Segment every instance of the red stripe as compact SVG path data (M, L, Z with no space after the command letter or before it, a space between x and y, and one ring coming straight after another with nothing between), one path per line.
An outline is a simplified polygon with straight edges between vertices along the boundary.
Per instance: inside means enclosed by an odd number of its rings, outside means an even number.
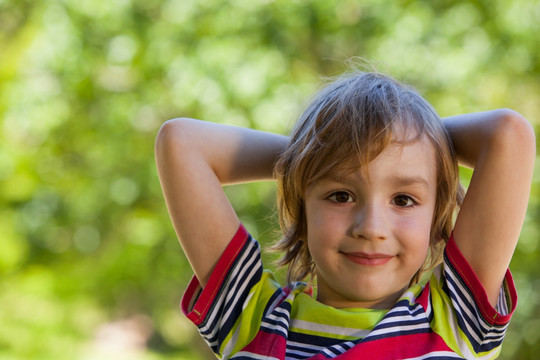
M507 315L502 315L496 311L490 303L484 288L477 276L463 255L458 248L452 234L446 247L445 251L448 258L460 276L465 282L467 287L472 293L476 303L486 321L493 325L504 325L509 322L517 304L517 294L511 273L508 269L505 275L506 283L508 287L508 292L511 298L510 311Z
M422 356L434 352L442 351L454 353L439 335L433 332L426 333L396 336L382 339L365 342L361 342L346 352L333 359L340 360L374 359L381 360L394 360ZM248 352L254 354L273 357L279 359L285 359L286 339L277 334L263 332L259 331L255 338L242 351ZM309 360L326 360L327 358L321 353L309 358Z
M195 325L199 325L204 321L211 306L229 270L237 256L248 239L248 233L241 223L236 233L221 256L217 264L212 273L208 282L202 291L194 306L190 311L189 306L190 302L200 289L200 283L194 275L188 286L181 301L181 310Z
M270 356L279 359L285 359L286 339L282 336L278 334L259 331L256 336L242 351L250 352L250 353L259 355Z
M358 344L347 352L336 357L335 359L344 360L367 359L388 360L405 359L403 358L417 357L437 351L444 351L453 352L439 335L433 332L419 334L403 335L376 340L372 341L362 342ZM325 359L324 357L314 357L309 360L314 360Z
M429 297L430 293L430 285L429 280L425 285L420 294L416 297L415 302L421 305L426 312L428 308Z

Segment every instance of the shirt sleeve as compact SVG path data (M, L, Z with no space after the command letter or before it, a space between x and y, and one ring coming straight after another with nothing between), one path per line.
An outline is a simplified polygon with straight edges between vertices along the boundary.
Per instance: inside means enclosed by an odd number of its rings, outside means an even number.
M495 308L490 304L487 294L483 286L467 261L458 249L452 235L444 251L444 260L442 266L435 270L430 281L432 327L441 335L454 350L466 358L475 358L480 357L489 359L498 357L506 330L517 303L517 295L511 273L507 271L500 290L498 303Z
M220 358L226 358L232 353L236 352L251 341L258 331L266 304L279 287L269 272L263 272L259 243L240 225L239 229L230 242L216 265L206 286L202 289L197 278L193 277L185 292L181 302L181 308L183 312L197 327L200 333L215 354Z

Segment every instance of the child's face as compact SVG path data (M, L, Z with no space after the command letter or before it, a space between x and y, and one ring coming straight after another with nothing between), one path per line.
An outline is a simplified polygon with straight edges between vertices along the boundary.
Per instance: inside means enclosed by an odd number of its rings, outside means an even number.
M386 147L382 153L368 164L369 179L361 168L339 179L323 179L308 188L306 194L307 240L310 252L316 267L318 287L317 301L339 308L357 307L370 308L390 308L408 286L411 279L425 261L430 241L430 230L436 202L436 164L434 147L424 138L406 145L392 143Z

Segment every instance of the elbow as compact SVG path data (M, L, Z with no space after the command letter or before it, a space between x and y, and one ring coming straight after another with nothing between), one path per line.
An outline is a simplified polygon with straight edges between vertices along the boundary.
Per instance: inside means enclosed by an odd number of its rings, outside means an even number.
M177 118L169 120L162 124L156 136L155 143L155 153L157 155L164 151L169 150L173 147L185 146L189 149L189 145L186 145L190 138L189 134L191 125L195 120L186 118Z
M167 120L160 128L156 136L154 147L154 154L156 163L158 170L166 168L174 164L175 167L184 166L186 160L195 155L197 150L196 141L196 128L198 120L183 118Z
M502 109L498 111L497 120L493 128L492 139L497 147L515 150L517 150L524 156L530 155L534 159L536 152L536 144L534 128L520 113L510 109Z

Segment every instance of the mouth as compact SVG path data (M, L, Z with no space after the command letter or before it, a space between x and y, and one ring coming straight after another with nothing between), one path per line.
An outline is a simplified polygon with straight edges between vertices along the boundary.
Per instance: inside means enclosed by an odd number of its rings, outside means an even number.
M374 266L383 265L389 262L394 256L392 255L376 253L370 253L354 252L350 253L342 252L345 257L352 262L357 264L362 265Z

